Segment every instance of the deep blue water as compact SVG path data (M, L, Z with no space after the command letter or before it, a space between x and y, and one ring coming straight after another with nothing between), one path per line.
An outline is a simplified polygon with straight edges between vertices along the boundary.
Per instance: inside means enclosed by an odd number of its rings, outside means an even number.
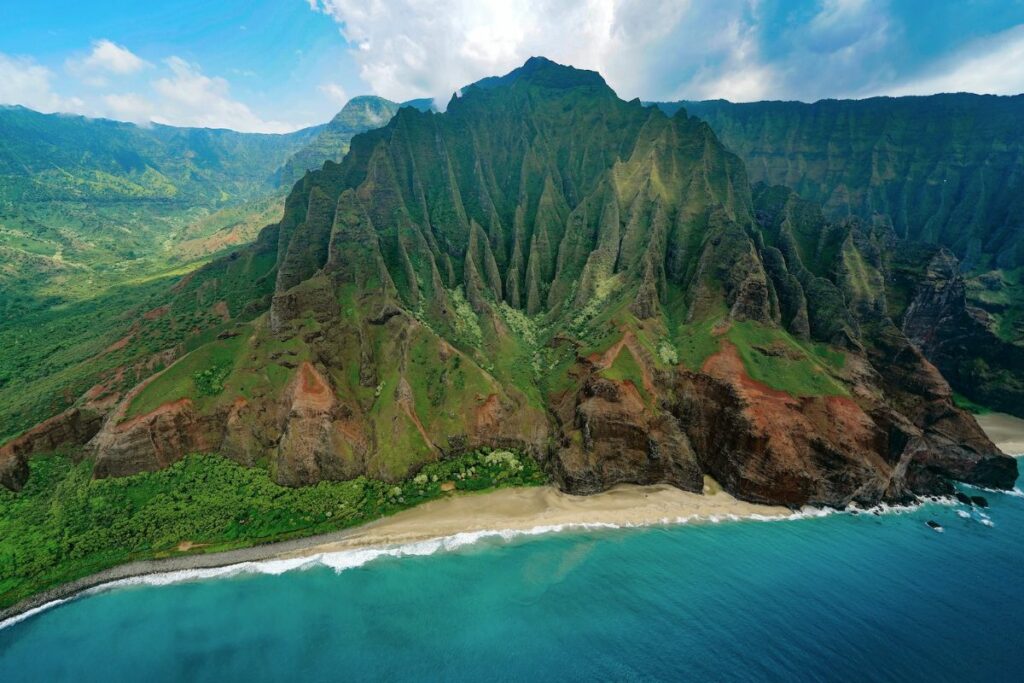
M0 630L0 681L68 681L380 680L837 680L920 681L1024 680L1024 498L987 492L992 527L957 515L967 508L930 505L911 513L830 517L787 522L744 522L537 536L508 541L492 540L428 556L379 559L339 573L324 566L277 575L253 574L160 586L125 587L74 600ZM941 535L925 526L933 518L946 527Z

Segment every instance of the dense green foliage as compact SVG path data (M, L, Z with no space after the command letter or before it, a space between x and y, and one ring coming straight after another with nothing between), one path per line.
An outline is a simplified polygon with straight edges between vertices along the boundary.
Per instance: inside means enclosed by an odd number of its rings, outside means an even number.
M190 542L190 552L213 552L347 528L445 495L440 486L450 481L458 491L476 491L509 486L529 486L544 483L545 477L532 457L489 449L427 464L414 477L395 485L360 477L346 482L323 482L310 487L290 488L275 485L264 468L246 468L218 456L191 456L162 471L116 479L92 480L90 461L75 463L63 454L34 458L29 486L16 495L0 487L0 609L36 592L132 560L180 555L179 544Z

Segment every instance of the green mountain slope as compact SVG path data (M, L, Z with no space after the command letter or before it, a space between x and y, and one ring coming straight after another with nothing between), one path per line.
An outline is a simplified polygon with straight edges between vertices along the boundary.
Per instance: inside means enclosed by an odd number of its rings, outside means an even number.
M661 103L656 106L671 114L681 108L707 121L727 146L743 158L753 180L788 186L804 197L820 203L831 218L856 217L866 222L889 224L897 235L913 242L948 248L961 260L960 265L943 257L917 295L932 310L937 302L936 287L957 294L946 298L945 310L922 315L922 307L908 309L912 318L899 321L960 392L979 402L1023 415L1024 389L1017 378L1024 367L1024 299L1018 281L1024 259L1024 139L1019 122L1024 114L1024 96L1004 97L958 94L923 97L879 98L851 101L729 103L724 101ZM931 255L915 267L923 273Z
M621 101L598 75L535 58L510 74L466 87L442 115L403 107L386 127L354 136L348 156L302 178L286 200L283 218L249 248L208 265L166 295L164 304L115 354L167 332L183 341L158 372L129 390L110 379L63 414L0 448L8 485L24 482L24 458L59 443L85 440L100 478L160 469L194 451L216 451L249 466L266 466L277 483L294 485L364 476L398 482L428 463L479 447L511 447L535 453L563 489L587 494L621 482L665 482L699 492L706 474L743 499L794 504L906 500L915 493L949 491L948 477L994 486L1012 486L1017 466L988 441L970 416L955 406L947 383L910 343L891 316L905 296L885 255L901 237L887 226L831 218L784 187L750 186L744 166L700 119ZM176 321L200 300L226 315L196 320L197 337Z
M831 217L855 216L868 221L882 215L891 221L897 234L910 240L943 245L954 251L971 268L1014 268L1024 264L1024 140L1019 123L1024 114L1024 96L1006 97L960 93L918 97L825 100L810 104L795 102L763 102L736 104L721 100L657 105L669 114L681 107L707 121L724 143L745 160L752 180L788 186L805 198L821 203Z
M127 123L60 114L43 114L17 106L0 108L0 201L82 201L97 202L140 199L219 203L264 195L270 186L270 178L288 157L319 134L319 126L283 135L240 133L228 130L179 128L157 125L142 127Z

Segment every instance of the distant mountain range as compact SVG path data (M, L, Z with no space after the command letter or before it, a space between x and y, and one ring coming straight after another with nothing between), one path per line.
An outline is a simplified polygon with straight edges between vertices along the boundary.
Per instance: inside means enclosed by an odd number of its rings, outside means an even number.
M956 259L935 252L920 294L933 302L928 308L912 307L899 319L904 328L959 391L982 404L1024 415L1024 127L1024 95L1010 97L959 93L917 97L825 100L811 104L796 102L762 102L739 104L722 101L659 103L658 107L670 115L682 109L708 122L722 142L742 158L752 181L788 186L804 198L819 203L830 220L857 219L865 224L880 226L908 242L948 249Z

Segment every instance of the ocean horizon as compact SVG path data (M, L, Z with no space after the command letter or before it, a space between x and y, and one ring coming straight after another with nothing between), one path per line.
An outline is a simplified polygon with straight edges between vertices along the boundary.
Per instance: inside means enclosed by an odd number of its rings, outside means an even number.
M371 549L124 580L10 622L0 630L0 676L5 681L201 680L362 679L566 679L663 680L685 678L727 680L1018 680L1024 671L1024 593L1020 589L1024 551L1024 499L1019 488L1007 493L967 490L987 497L989 509L940 502L878 514L811 514L785 521L731 520L646 527L473 533L383 550Z

